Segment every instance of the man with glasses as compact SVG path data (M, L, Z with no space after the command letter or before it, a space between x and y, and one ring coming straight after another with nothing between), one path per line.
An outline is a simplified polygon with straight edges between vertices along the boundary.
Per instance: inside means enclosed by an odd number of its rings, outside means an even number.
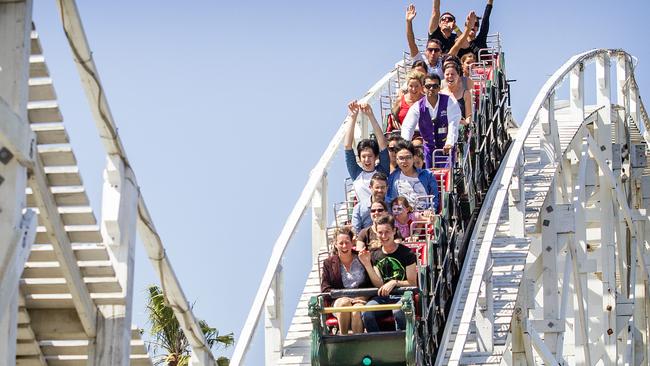
M411 106L403 121L401 135L405 140L410 141L417 126L424 143L425 165L427 169L433 167L432 155L434 150L441 149L447 154L455 145L457 141L459 124L461 117L461 111L459 106L455 99L443 94L439 94L441 79L436 75L430 75L425 78L425 91L426 97Z
M441 42L442 53L448 53L455 43L457 35L452 31L456 30L456 23L454 15L448 12L440 14L440 0L433 0L433 10L429 25L429 40L436 39Z
M413 29L412 22L416 15L415 6L412 4L407 7L406 16L407 31L406 31L409 50L413 62L420 60L425 62L429 74L437 74L441 79L443 74L442 65L442 61L441 57L442 53L442 45L440 41L436 39L429 39L424 54L420 53L415 40Z

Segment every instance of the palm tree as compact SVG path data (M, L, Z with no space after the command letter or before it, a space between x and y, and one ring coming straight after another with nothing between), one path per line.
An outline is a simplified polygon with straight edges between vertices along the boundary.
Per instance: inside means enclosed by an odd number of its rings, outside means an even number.
M165 304L164 296L160 288L155 285L151 285L148 289L149 294L147 306L151 328L151 334L153 337L154 353L162 348L165 354L157 356L156 365L179 366L188 366L190 358L190 349L188 341L181 329L180 325L173 312L172 308ZM205 321L200 320L199 324L207 342L208 346L212 349L214 345L228 347L234 343L234 337L232 333L225 335L219 335L218 329L210 327ZM217 361L217 366L227 366L229 363L229 359L225 357L220 357Z

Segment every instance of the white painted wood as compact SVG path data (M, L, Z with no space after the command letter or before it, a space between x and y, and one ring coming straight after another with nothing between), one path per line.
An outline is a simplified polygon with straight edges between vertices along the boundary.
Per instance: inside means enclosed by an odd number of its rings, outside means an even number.
M28 63L31 44L30 40L33 0L19 2L0 2L0 64L2 68L0 75L0 100L4 101L0 117L5 118L0 123L4 125L0 132L0 148L8 148L15 156L5 164L0 162L0 175L2 182L0 186L0 264L15 263L11 253L14 249L13 234L19 226L23 210L26 206L26 198L24 194L26 183L26 168L20 165L19 158L25 162L30 154L25 151L31 144L30 137L25 130L27 126L28 76L29 70ZM13 289L6 294L3 292L0 296L7 296L8 304L0 308L0 317L4 319L0 323L0 365L10 365L15 364L17 331L18 299L16 292L18 282L12 278L7 286ZM12 118L11 114L18 118Z
M135 184L135 178L130 168L125 166L119 156L108 156L106 169L104 171L104 181L102 207L102 235L124 297L124 304L106 305L100 306L98 320L97 340L95 344L94 361L96 365L129 365L131 346L131 331L133 288L133 280L135 261L135 243L138 194L138 188Z
M69 288L76 309L85 331L89 337L94 338L96 331L96 321L97 309L92 300L83 279L75 256L72 250L70 240L67 235L64 225L58 212L54 198L49 188L40 157L36 156L33 174L29 177L29 183L43 224L47 230L47 236L54 250Z
M554 136L557 134L557 122L555 118L555 95L553 93L545 100L539 112L538 118L541 130L540 141L540 161L542 165L546 165L553 164L556 159L556 140Z
M581 61L574 66L570 73L569 79L570 83L569 88L570 92L569 107L571 111L571 114L575 120L582 121L584 117L584 65Z
M569 247L573 264L573 273L575 293L576 319L576 327L580 330L575 332L575 346L583 351L576 354L576 365L592 365L592 362L589 337L589 323L587 281L586 271L580 271L580 264L586 261L586 247L587 243L586 230L584 223L586 199L585 194L585 185L588 156L588 142L584 139L579 157L578 176L574 189L575 195L574 197L575 227L574 241L569 241Z
M327 239L328 201L328 197L327 193L328 187L327 173L325 172L322 177L320 182L315 190L311 200L312 212L312 263L317 257L321 246Z
M283 300L283 275L282 266L280 265L267 296L265 303L265 355L265 365L276 365L282 356L284 331Z
M557 261L559 256L558 239L558 220L559 216L556 213L561 209L555 204L555 193L552 189L547 195L547 197L540 213L542 225L541 242L543 271L542 276L543 298L543 319L548 319L548 323L556 323L555 319L559 319L559 301ZM552 354L556 355L558 333L554 332L546 332L544 335L544 341Z
M486 269L482 284L481 283L480 295L477 301L479 305L475 314L475 320L477 335L477 346L479 352L487 352L492 353L494 349L494 306L492 274L492 268L493 262L490 257L488 261L488 268Z
M517 164L513 172L512 179L510 183L509 194L509 218L511 235L520 238L525 238L526 203L524 187L525 182L524 169L525 160L522 152L517 160Z
M4 260L0 265L0 297L0 309L7 309L12 302L14 301L18 294L18 283L28 257L36 235L37 217L33 210L28 209L22 218L18 228L14 231L8 253ZM0 323L6 314L0 311Z
M0 123L0 145L9 149L22 166L30 168L33 164L33 157L35 150L36 136L27 123L17 115L5 101L3 98L0 98L0 119L3 123Z

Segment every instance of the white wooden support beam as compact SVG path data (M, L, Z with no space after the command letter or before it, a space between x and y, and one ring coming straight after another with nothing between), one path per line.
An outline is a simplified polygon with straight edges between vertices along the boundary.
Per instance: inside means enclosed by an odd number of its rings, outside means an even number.
M567 252L567 255L565 256L563 277L562 284L562 292L560 298L559 327L560 325L562 332L559 333L556 342L556 354L558 359L563 356L565 338L570 339L571 338L565 337L566 328L567 311L569 304L569 297L570 281L572 269L572 265L571 254Z
M614 221L615 217L614 213L612 191L610 182L605 176L604 170L599 167L598 172L599 191L600 229L602 276L602 328L604 348L604 356L602 360L605 366L616 364L617 351L616 311L616 251L616 243L613 228L619 223ZM594 131L598 148L608 164L611 164L613 154L612 153L611 110L609 80L610 68L608 55L600 55L596 63L597 81L597 103L604 106L598 112L598 117L594 126ZM624 244L619 239L619 259L626 258ZM626 283L627 271L620 273L622 281Z
M525 161L523 151L519 156L515 167L513 171L512 178L509 188L509 204L508 202L510 229L510 235L521 238L524 238L526 234L525 230L525 217L526 205L524 185L525 183L524 169Z
M576 121L584 121L584 65L581 63L579 63L571 70L570 75L570 100L569 100L571 112Z
M10 258L14 247L13 234L20 224L23 210L26 206L26 197L25 193L27 174L25 167L18 160L28 160L30 143L27 131L27 113L30 41L33 1L31 0L17 2L0 2L0 76L0 98L3 102L0 114L0 137L0 264L7 263L6 259ZM12 297L7 296L8 305L0 308L0 318L4 319L0 324L0 365L14 365L16 358L17 321L18 313L18 297L15 293ZM11 286L19 287L17 282ZM4 292L0 296L5 296Z
M576 340L575 344L577 348L581 348L583 352L576 352L576 365L592 365L589 337L589 323L587 283L586 274L580 270L580 263L586 262L586 229L584 224L586 200L584 186L585 186L588 152L588 142L583 139L581 151L579 158L578 176L576 184L574 188L575 231L574 240L569 242L573 270L573 274L576 296L577 314L575 326L579 330L575 332Z
M559 212L559 205L555 205L555 192L551 188L540 212L542 223L542 233L537 240L541 240L543 272L542 275L543 299L543 318L551 321L559 318L559 299L557 261L559 256L558 239ZM558 334L554 332L544 333L544 341L552 354L556 354L557 340Z
M26 121L13 112L9 105L0 97L0 149L3 147L9 150L23 167L28 168L33 167L33 157L36 151L36 138L34 133L31 129ZM0 74L3 72L0 69Z
M555 92L544 101L544 102L538 114L539 122L541 128L540 143L540 162L546 166L555 163L558 154L555 152L560 150L559 145L559 137L554 137L558 134L558 130L557 122L555 118L555 108L554 104L555 96Z
M477 345L479 352L493 352L494 343L493 339L494 335L493 331L494 327L494 307L492 273L493 260L490 255L487 266L489 267L485 270L482 285L481 283L480 295L477 302L477 307L475 315L475 321L477 332Z
M37 225L37 214L32 210L28 209L23 216L20 224L12 236L11 245L9 252L0 265L0 297L0 309L7 309L11 303L18 294L18 284L35 238ZM5 312L0 311L0 324L4 320Z
M96 321L97 309L92 300L83 278L64 226L62 219L59 214L57 205L49 187L40 157L36 156L35 161L35 167L29 181L42 223L46 228L47 234L69 288L72 298L85 332L89 338L94 338L96 334Z
M326 242L327 238L327 233L328 207L327 194L328 184L327 173L324 173L311 199L312 213L312 262L316 261L319 253L321 249Z
M556 357L548 347L548 343L546 339L542 340L539 334L534 328L529 320L526 325L525 332L530 338L530 342L542 359L547 366L554 365L560 365Z
M616 76L617 84L616 88L617 104L625 108L625 115L627 116L629 112L629 89L630 85L629 81L630 73L630 65L628 61L627 55L623 53L619 53L617 56L616 69ZM625 123L618 123L615 132L617 143L625 140Z
M265 302L265 365L276 365L282 356L284 332L283 299L283 272L281 264L277 271Z
M104 181L102 205L102 235L112 262L125 299L125 304L107 305L99 306L100 313L98 317L97 332L97 339L95 343L94 364L101 365L107 365L126 366L130 364L130 353L134 265L135 267L135 243L138 191L132 170L124 165L120 156L107 156L107 165L104 171Z

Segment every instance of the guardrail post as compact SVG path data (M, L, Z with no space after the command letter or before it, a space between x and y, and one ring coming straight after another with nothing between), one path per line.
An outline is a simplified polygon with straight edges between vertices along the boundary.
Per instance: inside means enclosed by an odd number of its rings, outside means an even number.
M480 291L480 295L477 302L477 306L475 314L475 322L477 333L477 347L480 352L493 352L494 324L494 307L492 273L492 268L493 262L491 254L487 262L486 269L484 273Z
M524 171L525 159L522 151L518 158L517 163L513 172L512 179L510 183L509 194L509 213L510 231L512 236L521 238L525 237L525 213L526 207L524 185Z
M573 68L570 73L570 107L572 115L577 121L584 121L584 64L580 63Z
M284 320L283 313L283 270L282 265L279 265L266 298L264 316L265 314L265 328L264 332L265 338L265 365L276 365L282 356L283 346L283 324Z
M542 165L546 166L554 163L557 157L556 149L560 148L556 140L555 136L559 136L557 122L555 118L554 102L555 96L553 92L544 102L538 114L539 123L541 128L540 145L540 161Z
M312 213L312 263L316 260L321 249L326 242L327 238L327 191L328 187L327 172L325 172L322 177L311 199Z

